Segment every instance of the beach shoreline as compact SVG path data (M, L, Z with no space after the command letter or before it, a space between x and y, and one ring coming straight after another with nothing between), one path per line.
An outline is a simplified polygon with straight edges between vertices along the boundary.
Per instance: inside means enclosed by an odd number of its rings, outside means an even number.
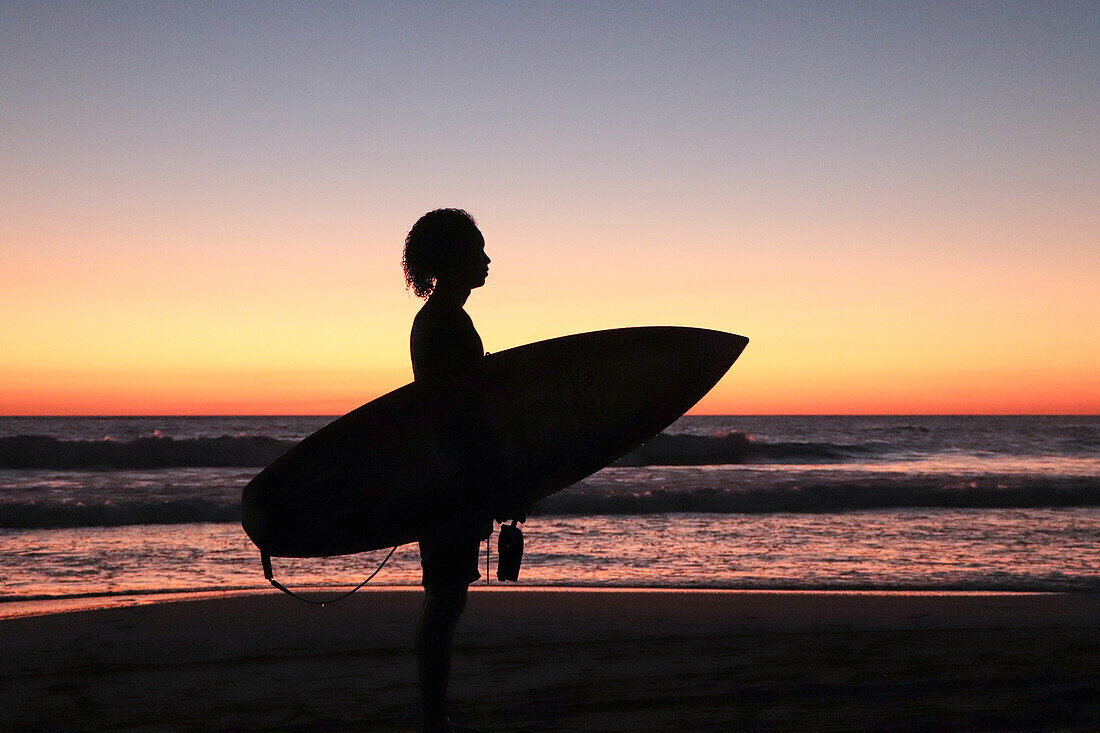
M270 587L129 591L15 598L0 597L0 621L17 618L96 611L104 609L270 595L274 592ZM524 592L555 593L637 593L781 595L834 596L839 595L862 596L980 596L1001 597L1047 595L1078 595L1073 593L1028 590L1002 591L943 589L781 588L745 588L590 586L476 584L470 586L470 593L501 593ZM310 586L295 591L314 601L345 594L348 586ZM421 586L378 584L358 589L358 594L420 592Z
M530 731L878 729L1086 730L1100 725L1100 595L920 592L767 591L522 588L474 588L456 638L453 689L457 719L483 730ZM413 636L423 592L413 588L374 589L324 608L304 605L275 592L243 591L163 602L140 598L132 605L4 619L0 624L1 685L9 694L5 726L17 729L415 730L418 712Z

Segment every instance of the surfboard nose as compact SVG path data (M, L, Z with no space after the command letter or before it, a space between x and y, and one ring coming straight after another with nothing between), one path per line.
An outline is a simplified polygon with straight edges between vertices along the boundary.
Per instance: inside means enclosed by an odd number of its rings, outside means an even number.
M728 371L747 345L748 339L742 336L715 330L675 326L650 326L620 329L566 337L563 342L575 342L578 348L588 340L594 340L602 346L597 358L605 386L596 397L604 403L622 398L617 408L624 415L632 411L656 409L671 416L661 429L692 407L717 384Z
M655 327L656 331L664 331L664 335L672 342L669 350L677 352L680 359L703 365L708 365L719 371L715 381L730 368L741 354L749 342L748 338L735 334L716 330L684 327Z
M716 351L720 353L724 359L728 359L730 367L741 354L749 343L749 339L743 336L719 331L708 331L708 333L714 334L716 342L720 342L721 346L716 347Z

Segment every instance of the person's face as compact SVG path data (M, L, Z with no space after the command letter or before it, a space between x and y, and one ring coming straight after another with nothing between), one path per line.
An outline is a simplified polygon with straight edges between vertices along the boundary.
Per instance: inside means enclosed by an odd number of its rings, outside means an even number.
M475 241L469 242L467 246L462 249L455 267L456 278L464 285L473 289L484 285L488 274L488 266L491 261L484 249L484 239L480 237Z

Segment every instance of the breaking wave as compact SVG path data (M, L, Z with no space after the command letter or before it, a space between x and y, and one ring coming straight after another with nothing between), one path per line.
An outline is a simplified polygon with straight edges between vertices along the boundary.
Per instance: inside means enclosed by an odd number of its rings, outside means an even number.
M741 514L796 513L824 513L911 508L989 508L993 509L1083 507L1100 506L1100 480L1095 478L1030 476L1026 480L1009 477L984 477L978 480L943 477L937 480L923 478L820 481L800 485L678 489L593 486L584 482L541 501L533 507L531 515L648 515L683 512ZM221 497L166 499L151 501L21 501L0 505L0 527L24 529L240 521L239 491L227 489Z
M39 435L0 436L0 469L75 469L98 470L183 467L263 467L292 446L295 442L260 436L230 436L177 439L159 436L138 438L131 441L101 440L65 440ZM872 443L855 445L809 442L762 442L745 433L736 431L720 436L700 436L663 433L618 461L618 466L675 465L717 465L755 463L828 463L875 456L886 452L886 444Z
M662 433L615 463L619 466L676 465L722 465L752 463L805 463L836 462L860 458L867 458L888 451L885 443L839 444L816 442L761 442L744 432L731 431L723 435L705 436Z
M169 437L144 437L129 441L101 440L95 441L63 440L41 435L21 435L0 438L0 468L15 469L105 469L192 467L260 467L270 462L295 443L262 436L195 438L176 440Z
M929 478L823 480L798 485L742 487L703 487L686 490L658 488L639 489L596 487L581 485L551 496L538 503L535 513L574 515L599 514L654 514L684 512L759 514L770 513L827 513L863 510L915 508L1035 508L1100 506L1100 480L1095 478L1030 476L1023 480L1012 477L983 477L979 479L951 477Z

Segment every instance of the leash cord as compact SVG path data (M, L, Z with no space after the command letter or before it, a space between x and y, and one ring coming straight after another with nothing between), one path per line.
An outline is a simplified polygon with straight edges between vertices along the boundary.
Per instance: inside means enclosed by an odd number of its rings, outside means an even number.
M329 604L342 600L352 595L363 587L379 573L396 550L398 546L394 546L373 572L355 588L331 599L317 600L304 597L292 591L273 578L271 574L270 559L264 552L261 557L264 566L265 574L271 585L288 595L300 601L313 605L324 607Z

